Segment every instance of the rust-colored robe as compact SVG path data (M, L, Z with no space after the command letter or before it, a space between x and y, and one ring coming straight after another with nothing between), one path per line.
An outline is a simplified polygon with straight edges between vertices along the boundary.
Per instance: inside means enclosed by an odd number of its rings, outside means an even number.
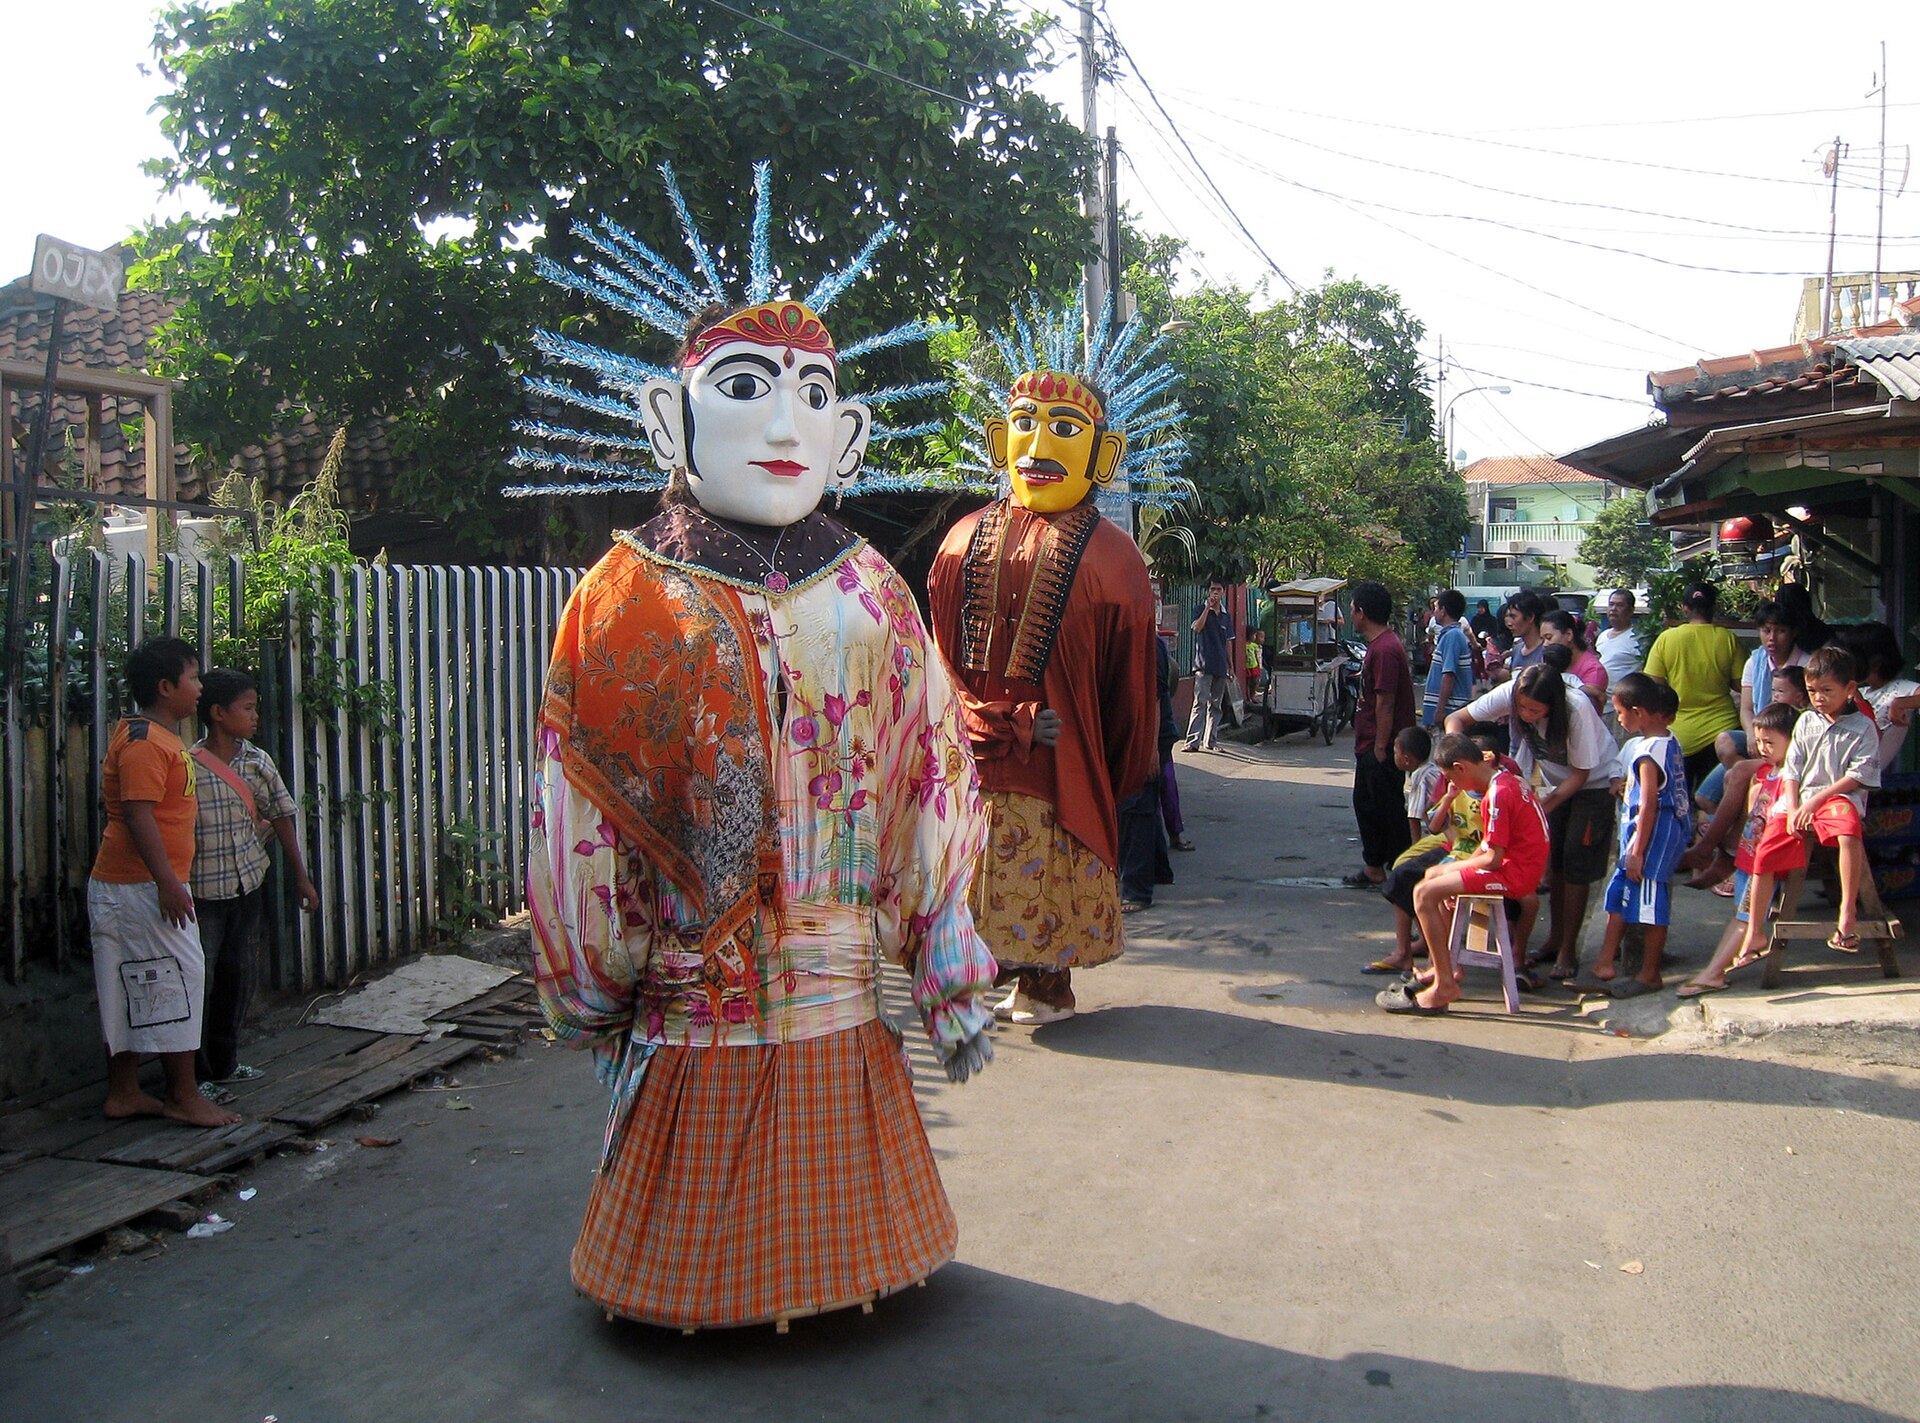
M1087 505L1057 514L1039 514L1004 499L959 521L946 536L930 575L931 630L954 674L983 789L1028 794L1053 804L1058 824L1111 869L1118 869L1117 801L1137 791L1158 769L1157 712L1154 696L1154 601L1144 559L1128 535ZM998 570L967 565L983 520L1004 519ZM1044 706L1063 718L1061 737L1051 749L1032 743L1033 720ZM1069 584L1062 579L1079 519L1093 518ZM1012 673L1029 672L1043 660L1038 681ZM1056 620L1050 648L1041 647Z

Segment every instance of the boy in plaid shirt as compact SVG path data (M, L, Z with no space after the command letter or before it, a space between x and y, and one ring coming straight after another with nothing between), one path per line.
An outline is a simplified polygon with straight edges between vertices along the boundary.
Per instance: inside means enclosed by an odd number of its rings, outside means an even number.
M259 1069L238 1062L238 1033L252 997L257 933L265 919L265 879L271 863L264 842L269 832L280 842L302 909L317 910L320 898L305 870L294 826L295 804L271 758L250 741L259 731L258 692L253 678L237 670L217 669L205 674L197 710L204 736L191 750L200 770L191 886L208 970L205 1030L195 1069L202 1082L245 1081L263 1075Z

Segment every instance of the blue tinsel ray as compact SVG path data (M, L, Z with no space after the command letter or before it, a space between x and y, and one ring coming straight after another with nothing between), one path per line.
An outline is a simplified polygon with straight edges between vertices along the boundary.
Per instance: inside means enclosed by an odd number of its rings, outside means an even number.
M898 228L893 222L886 222L874 233L856 256L845 268L822 279L802 301L816 313L824 313L845 290L866 271L879 248L896 235Z
M535 259L536 269L549 281L580 293L599 303L632 315L665 334L673 334L684 328L684 320L676 320L676 313L657 298L632 296L588 275L562 267L542 255Z
M628 436L555 425L539 420L516 421L512 427L516 433L548 441L600 448L621 449L639 452L651 452L651 441L643 436Z
M708 304L700 292L682 272L626 228L611 219L602 217L598 225L599 233L611 242L619 251L620 258L638 275L645 269L650 279L657 282L662 292L691 315Z
M555 360L587 370L635 389L653 379L672 378L674 373L665 367L642 361L611 350L575 340L541 328L534 333L533 341L538 350Z
M684 331L687 317L676 304L643 286L627 271L594 261L589 268L594 278L616 292L624 293L634 303L644 309L645 318L655 329L671 335ZM593 293L609 305L617 304L603 294Z
M879 408L906 400L928 398L943 394L950 389L950 383L945 381L931 381L921 383L881 388L870 392L861 392L851 397L871 407Z
M869 440L876 442L919 437L935 433L944 428L944 422L939 420L930 420L907 426L892 426L876 423Z
M757 304L770 299L773 281L770 248L771 196L770 192L771 166L769 161L763 160L755 163L753 170L754 205L749 260L748 302Z
M549 470L566 475L587 475L602 479L620 481L626 488L663 488L667 480L665 473L653 468L642 468L614 461L582 458L543 450L522 447L515 450L507 462L514 468L534 470Z
M565 497L629 492L646 493L665 488L665 478L651 479L635 475L624 479L609 479L591 482L515 485L503 487L502 494L508 497L519 498L548 496Z
M637 426L643 423L642 411L614 396L595 391L584 390L553 377L534 376L527 379L526 387L533 395L613 418Z
M953 323L915 320L874 336L865 338L839 350L839 358L842 364L850 363L865 355L878 351L929 339L933 336L957 329Z
M674 310L685 312L700 305L699 295L682 277L648 248L609 220L603 219L598 226L583 225L575 229L583 241L602 255L621 272L625 281L656 296Z
M691 215L670 163L662 163L659 169L670 201L680 225L683 237L694 261L696 269L706 281L708 299L717 304L724 304L726 300L724 288L716 272L711 254Z

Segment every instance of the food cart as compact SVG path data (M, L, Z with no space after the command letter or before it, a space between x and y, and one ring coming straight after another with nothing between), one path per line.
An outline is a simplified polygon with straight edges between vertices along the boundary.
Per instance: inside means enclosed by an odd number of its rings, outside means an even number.
M1319 730L1327 744L1352 715L1343 674L1348 652L1337 634L1337 595L1346 585L1345 579L1327 577L1295 580L1271 586L1266 590L1277 626L1270 632L1265 664L1268 675L1262 704L1274 737L1296 730Z

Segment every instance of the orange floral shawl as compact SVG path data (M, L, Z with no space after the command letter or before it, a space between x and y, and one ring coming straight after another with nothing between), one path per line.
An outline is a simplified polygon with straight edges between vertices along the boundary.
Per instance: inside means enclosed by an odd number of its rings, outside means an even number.
M731 941L750 949L757 915L779 912L781 861L770 751L771 723L753 630L738 596L727 588L618 545L587 575L568 604L556 637L540 719L559 736L561 764L567 777L694 909L702 952L712 953Z

